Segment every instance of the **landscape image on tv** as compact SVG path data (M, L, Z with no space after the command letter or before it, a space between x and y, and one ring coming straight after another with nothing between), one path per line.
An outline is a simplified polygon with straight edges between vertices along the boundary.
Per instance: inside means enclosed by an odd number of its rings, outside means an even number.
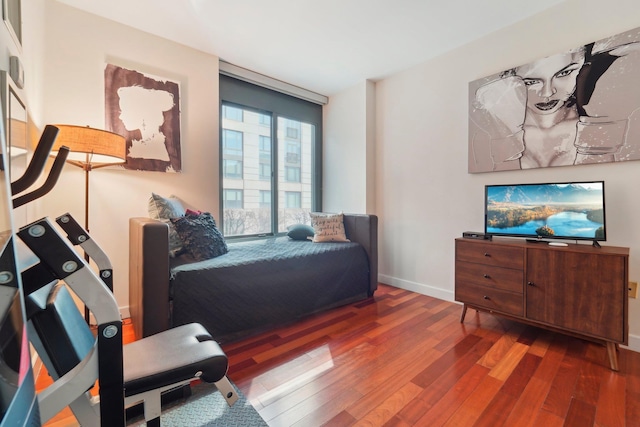
M486 212L485 233L496 235L551 238L605 240L604 183L600 182L505 185L486 186L485 214Z

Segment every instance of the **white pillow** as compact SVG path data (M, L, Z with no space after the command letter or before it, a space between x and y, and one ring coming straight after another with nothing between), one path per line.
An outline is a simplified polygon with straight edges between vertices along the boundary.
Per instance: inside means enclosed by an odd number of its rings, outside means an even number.
M172 195L167 198L154 193L152 193L148 203L148 212L150 217L154 219L168 219L181 217L185 215L185 209L180 200L176 196Z
M346 238L346 235L343 220L343 213L335 214L314 213L310 213L311 223L315 233L312 242L350 242L350 240Z

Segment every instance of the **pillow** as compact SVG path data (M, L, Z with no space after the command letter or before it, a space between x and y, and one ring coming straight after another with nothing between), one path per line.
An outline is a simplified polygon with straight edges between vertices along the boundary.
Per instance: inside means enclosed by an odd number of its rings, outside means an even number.
M315 234L313 227L305 224L294 224L296 225L289 226L287 234L288 237L294 240L311 240Z
M159 220L169 224L169 252L170 256L174 257L182 251L182 243L170 219L185 216L185 209L179 199L172 195L168 198L163 197L153 192L148 202L148 213L150 218Z
M154 193L152 193L148 203L148 212L150 217L154 219L169 219L184 216L185 212L185 209L180 200L176 196L172 195L166 198Z
M313 238L313 242L351 242L346 237L342 213L337 214L310 213L311 223L315 233Z
M228 248L223 236L216 226L215 220L208 211L198 215L189 215L178 218L171 219L172 222L182 242L184 248L196 261L200 261L213 258L224 254L228 252Z

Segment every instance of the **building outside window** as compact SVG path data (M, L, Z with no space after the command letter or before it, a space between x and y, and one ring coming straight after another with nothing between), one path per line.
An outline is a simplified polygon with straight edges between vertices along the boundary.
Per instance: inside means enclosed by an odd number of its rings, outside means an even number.
M223 117L231 120L243 122L243 114L242 109L237 108L230 106L223 106Z
M272 160L271 155L272 155L271 144L271 138L267 136L261 135L259 137L259 174L261 180L271 180L271 164ZM266 115L261 115L262 118Z
M260 156L260 160L271 160L271 139L269 136L259 135L259 144Z
M259 191L260 201L259 199L260 208L270 208L271 204L271 191L267 190L261 190Z
M287 141L286 145L285 162L289 165L293 164L294 165L300 165L301 157L301 143L298 141Z
M228 208L237 209L243 209L243 191L234 189L224 189L224 198L225 204Z
M242 158L243 152L243 133L238 131L233 130L225 129L223 135L223 148L225 157L232 156Z
M261 114L259 118L259 123L260 125L271 126L271 116L266 114Z
M224 176L228 178L242 178L243 170L243 133L235 130L225 129L223 133L223 168L222 168Z
M270 163L260 163L259 166L259 178L262 180L270 180L271 178L271 167Z
M286 193L285 191L286 204L286 208L289 209L297 209L301 208L301 193L299 192L295 192L287 191Z
M226 235L230 235L243 234L245 229L245 222L243 218L243 190L237 189L225 189L223 192L223 201L226 211L227 219L223 223L222 231Z
M285 180L288 182L300 182L301 176L301 168L299 167L285 166Z
M301 128L300 123L297 122L292 120L286 120L284 123L286 127L286 137L288 138L295 139L299 139L300 137L300 130Z
M229 159L223 159L223 166L224 176L228 178L235 178L242 179L242 161Z

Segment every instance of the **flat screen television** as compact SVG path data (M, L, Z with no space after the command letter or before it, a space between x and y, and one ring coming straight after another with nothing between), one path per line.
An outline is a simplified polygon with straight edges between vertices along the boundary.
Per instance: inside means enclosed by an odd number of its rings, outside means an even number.
M507 185L485 185L485 235L494 236L524 237L539 241L545 239L590 240L596 245L598 241L606 241L606 235L604 181L592 181L588 182L567 182Z

